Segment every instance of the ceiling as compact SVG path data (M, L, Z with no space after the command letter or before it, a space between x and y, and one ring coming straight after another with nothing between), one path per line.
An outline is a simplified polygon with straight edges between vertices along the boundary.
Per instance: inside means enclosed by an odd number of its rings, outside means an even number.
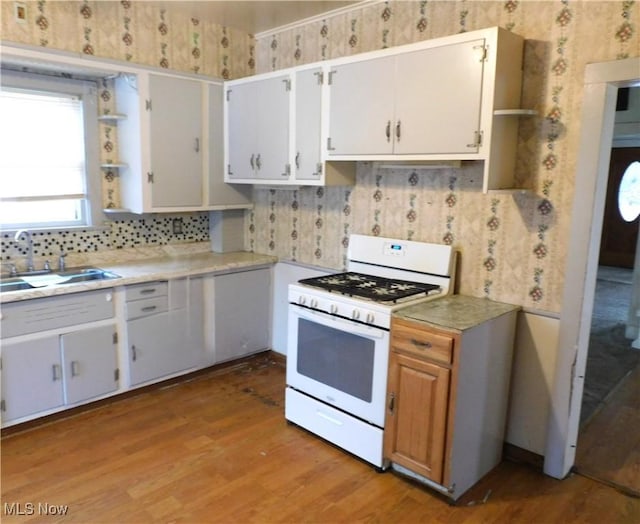
M168 10L180 9L183 14L186 9L191 11L191 15L207 19L222 25L235 28L251 34L260 33L307 18L358 3L359 1L288 0L280 1L265 0L261 1L239 0L197 0L193 1L171 0L166 0L162 2L157 2L165 5Z

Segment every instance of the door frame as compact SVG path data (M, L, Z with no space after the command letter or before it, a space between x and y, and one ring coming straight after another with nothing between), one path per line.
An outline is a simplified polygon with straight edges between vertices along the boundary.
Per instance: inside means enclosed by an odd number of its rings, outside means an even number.
M574 466L592 315L609 164L612 144L617 93L619 87L640 85L640 57L589 64L585 68L581 132L577 162L574 198L566 264L557 357L551 396L543 472L556 478L564 478Z

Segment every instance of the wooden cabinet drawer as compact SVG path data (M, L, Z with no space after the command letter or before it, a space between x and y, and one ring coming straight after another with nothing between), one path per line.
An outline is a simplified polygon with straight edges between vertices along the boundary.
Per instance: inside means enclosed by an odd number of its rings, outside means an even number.
M393 320L391 332L391 349L410 354L420 358L428 358L440 362L449 364L452 362L453 342L453 337L442 334L431 332L424 328L415 327L411 325L398 320Z
M132 285L126 287L126 300L127 302L159 296L167 296L168 292L168 281L156 281L142 284Z

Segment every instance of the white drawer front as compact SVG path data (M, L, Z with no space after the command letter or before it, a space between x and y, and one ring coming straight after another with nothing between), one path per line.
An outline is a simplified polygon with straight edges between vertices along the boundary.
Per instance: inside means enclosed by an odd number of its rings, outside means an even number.
M47 298L42 298L4 304L2 308L2 325L1 334L2 338L6 338L53 329L111 318L114 316L113 295L111 289L77 293Z
M168 310L168 300L167 296L160 296L131 302L127 302L126 306L127 314L127 320L153 315L165 312Z
M378 467L382 467L383 461L383 433L381 429L363 422L327 405L287 387L285 395L285 418Z
M157 281L143 284L133 285L126 287L126 300L127 302L159 296L167 296L168 292L168 281Z

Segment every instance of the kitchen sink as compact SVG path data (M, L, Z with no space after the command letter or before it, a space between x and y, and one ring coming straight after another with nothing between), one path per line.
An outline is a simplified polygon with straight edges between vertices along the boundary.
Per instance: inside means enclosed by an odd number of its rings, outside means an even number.
M0 281L0 292L7 292L34 288L21 278L8 278Z
M63 285L99 280L104 280L120 278L117 274L98 268L89 266L84 266L80 267L70 268L63 271L43 271L43 270L20 273L16 277L4 278L0 280L0 292L6 292Z

